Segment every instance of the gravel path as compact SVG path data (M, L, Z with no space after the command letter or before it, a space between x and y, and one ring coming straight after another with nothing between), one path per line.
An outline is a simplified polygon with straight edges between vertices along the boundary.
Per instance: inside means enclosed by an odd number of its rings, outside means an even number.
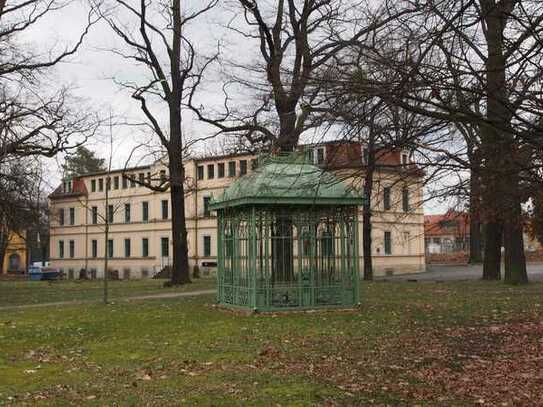
M189 292L175 293L170 293L152 294L135 296L114 298L111 302L130 301L138 300L159 299L190 297L212 294L216 293L216 290L212 289L202 290ZM0 311L9 310L18 310L53 306L76 305L90 303L97 303L100 301L92 300L77 300L75 301L66 301L42 303L0 307Z

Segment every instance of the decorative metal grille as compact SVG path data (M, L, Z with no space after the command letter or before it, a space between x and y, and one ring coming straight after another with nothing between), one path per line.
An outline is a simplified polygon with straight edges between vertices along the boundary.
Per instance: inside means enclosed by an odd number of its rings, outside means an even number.
M218 210L218 299L220 304L266 311L296 308L338 307L352 306L358 304L358 240L356 207L293 207L248 206Z

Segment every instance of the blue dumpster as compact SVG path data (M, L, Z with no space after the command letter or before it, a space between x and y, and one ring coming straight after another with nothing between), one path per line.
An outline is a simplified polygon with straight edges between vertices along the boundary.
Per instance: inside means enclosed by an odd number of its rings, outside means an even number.
M30 280L37 281L42 280L43 275L40 267L32 266L30 268L29 266L28 272L30 279Z
M28 268L28 273L31 280L35 281L46 280L57 280L59 277L59 270L55 268L45 267L40 267L32 266Z

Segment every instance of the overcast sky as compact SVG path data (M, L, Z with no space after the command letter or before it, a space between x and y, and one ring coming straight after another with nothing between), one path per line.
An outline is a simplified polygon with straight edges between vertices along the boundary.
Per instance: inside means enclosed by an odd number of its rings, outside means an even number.
M141 82L147 73L144 68L122 58L110 51L114 49L123 51L127 49L105 22L101 21L93 26L78 54L60 65L51 73L50 80L58 86L67 85L71 87L75 95L81 98L81 106L101 113L104 118L111 111L114 116L130 122L140 122L144 119L137 102L130 98L130 94L114 81L132 81ZM244 40L222 27L235 17L226 0L221 2L215 10L199 18L198 22L187 28L184 34L192 39L200 55L211 55L221 44L221 52L225 55L234 56L237 63L252 63L258 56L258 43ZM61 10L52 13L44 20L26 33L23 40L38 50L60 49L76 40L86 25L88 8L87 3L81 0L76 0ZM118 168L124 166L132 150L141 144L149 145L150 136L144 133L140 127L119 126L114 129L113 166ZM224 79L215 68L207 77L202 90L203 98L201 103L212 106L221 106L223 99L221 84ZM211 129L192 119L192 115L188 113L184 115L184 131L196 137L202 137L213 133ZM88 147L104 158L109 157L108 130L104 128L101 136L89 141ZM197 151L217 151L222 142L215 140L196 146ZM62 155L48 163L52 171L56 172L56 177L50 177L53 185L60 176L58 166L62 160ZM424 205L429 212L443 211L443 204L437 202ZM128 165L140 164L145 152L140 148ZM192 0L182 3L198 6L203 0ZM241 95L239 103L247 103L246 95ZM313 140L316 136L311 134L306 136L306 140ZM164 107L154 106L164 112ZM125 23L130 24L128 17Z

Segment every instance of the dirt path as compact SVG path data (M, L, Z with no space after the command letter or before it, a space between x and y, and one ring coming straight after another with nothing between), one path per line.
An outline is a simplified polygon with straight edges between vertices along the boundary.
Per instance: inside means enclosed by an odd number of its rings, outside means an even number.
M175 293L170 293L152 294L133 296L113 298L112 302L141 300L156 299L164 299L188 297L213 294L216 293L216 289L210 289L206 290L201 290L189 292ZM76 300L72 301L64 301L32 304L8 306L4 306L0 307L0 311L15 310L19 310L44 307L53 306L76 305L101 302L96 300Z

